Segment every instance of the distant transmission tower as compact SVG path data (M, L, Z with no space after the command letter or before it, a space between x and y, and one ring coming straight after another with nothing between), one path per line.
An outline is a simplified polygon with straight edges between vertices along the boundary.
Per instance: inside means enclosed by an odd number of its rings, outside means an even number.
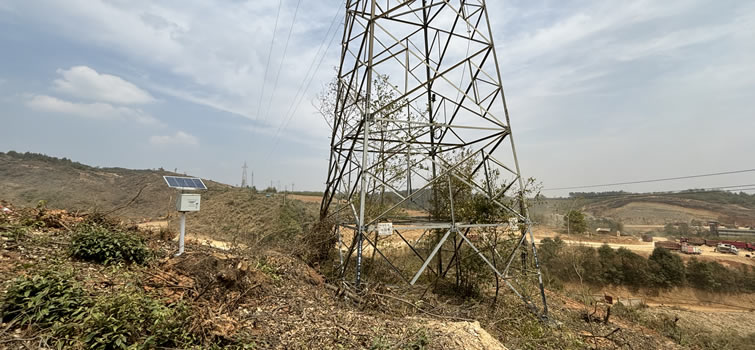
M501 281L534 311L543 316L548 312L534 239L525 201L525 182L521 176L485 0L349 0L346 5L346 15L334 105L328 174L320 212L321 219L335 221L334 232L339 241L340 271L345 283L353 276L356 290L363 286L364 247L370 247L372 260L376 252L401 279L413 286L427 271L431 280L445 278L451 270L459 279L462 252L479 257ZM470 217L461 199L478 199L506 215ZM397 244L403 245L410 256L421 262L421 267L409 270L396 264L387 249L395 249Z
M248 167L246 161L242 167L242 175L241 186L242 188L246 188L248 186L247 181L248 176L247 175L247 171Z

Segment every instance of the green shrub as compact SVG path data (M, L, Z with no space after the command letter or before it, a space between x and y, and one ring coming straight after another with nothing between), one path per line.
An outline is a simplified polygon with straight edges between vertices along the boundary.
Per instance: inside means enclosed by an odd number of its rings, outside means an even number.
M676 286L682 286L686 283L685 279L686 269L684 263L679 255L675 254L664 248L656 247L649 258L649 262L655 262L653 272L656 278L657 286L663 288L670 288Z
M188 323L190 319L189 309L182 304L168 306L146 295L138 289L122 291L114 295L105 295L97 298L95 305L83 319L80 328L81 342L89 349L120 349L133 348L134 344L146 349L159 347L182 348L195 343L196 339L189 331Z
M79 229L72 239L70 248L72 256L79 259L97 262L106 264L115 263L131 263L144 264L151 255L150 251L145 244L144 239L140 237L134 232L124 232L108 229L104 227L96 225L85 225Z
M82 311L82 306L86 304L86 297L83 290L75 281L70 273L64 273L52 271L42 271L39 275L19 277L13 281L3 299L0 313L4 322L9 322L13 321L20 325L36 324L42 327L50 326L56 323L64 322Z

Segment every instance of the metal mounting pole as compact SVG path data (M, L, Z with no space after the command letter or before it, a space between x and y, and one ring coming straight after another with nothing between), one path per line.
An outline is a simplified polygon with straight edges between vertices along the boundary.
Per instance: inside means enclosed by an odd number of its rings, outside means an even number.
M179 228L180 232L179 237L179 249L175 256L179 256L183 254L184 253L185 239L185 230L186 212L180 212L180 217Z

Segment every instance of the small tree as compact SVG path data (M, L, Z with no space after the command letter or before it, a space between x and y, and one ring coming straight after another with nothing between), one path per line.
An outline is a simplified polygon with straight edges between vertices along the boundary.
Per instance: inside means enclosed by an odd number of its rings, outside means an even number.
M607 244L603 244L598 250L599 262L600 260L602 278L605 283L617 285L621 284L623 280L623 271L621 268L621 260L613 249Z
M574 232L575 233L585 233L587 230L587 222L584 215L581 211L575 210L570 210L564 217L564 225L568 233Z
M685 282L685 278L686 272L684 263L678 255L672 253L668 250L657 246L649 258L649 261L657 264L653 269L656 276L659 288L670 288L676 286L682 286Z

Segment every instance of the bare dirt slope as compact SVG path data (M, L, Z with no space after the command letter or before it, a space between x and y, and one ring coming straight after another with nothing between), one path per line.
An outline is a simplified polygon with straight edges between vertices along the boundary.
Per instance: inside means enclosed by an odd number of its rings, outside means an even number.
M708 195L712 198L701 197L693 199L689 198L679 198L671 196L651 195L593 200L584 205L584 210L597 217L608 217L620 220L625 224L648 225L663 225L668 223L689 222L694 219L702 221L715 220L727 223L736 222L741 225L755 225L755 209L735 203L727 203L716 196L737 196L732 194L726 195L720 195L715 193Z
M230 188L206 191L202 195L201 211L187 214L187 236L201 236L216 240L221 240L231 242L242 242L248 245L271 241L281 241L301 233L314 222L317 216L318 204L310 201L304 202L288 198L284 204L282 195L267 197L263 194L257 194L249 190L237 188ZM169 219L171 229L178 230L178 220L174 210Z
M621 220L622 222L643 223L662 223L689 222L694 219L702 221L716 220L726 213L713 211L708 209L692 208L671 204L652 202L631 202L620 207L607 209L602 212L603 215Z
M41 200L46 200L48 208L89 211L109 211L130 204L116 214L128 219L154 218L164 216L174 210L175 191L168 188L161 176L168 175L179 175L171 172L155 170L135 170L120 168L96 168L67 160L35 154L0 153L0 198L20 206L34 206ZM204 181L212 189L221 189L229 187L215 182Z

